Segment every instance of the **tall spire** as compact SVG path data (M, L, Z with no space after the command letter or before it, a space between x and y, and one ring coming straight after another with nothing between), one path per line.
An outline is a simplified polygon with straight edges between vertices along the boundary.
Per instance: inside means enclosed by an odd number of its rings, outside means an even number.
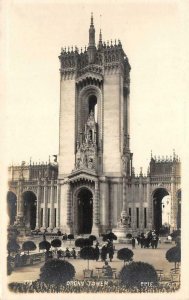
M99 44L98 45L100 49L102 46L102 38L101 25L101 17L102 17L100 14L100 27L99 40Z
M91 13L91 22L89 30L89 42L88 51L89 61L90 63L94 63L95 53L96 49L95 44L95 30L93 22L93 13Z
M95 47L95 30L93 22L93 13L91 13L91 22L89 30L89 47L91 46Z
M93 12L91 12L91 26L93 26Z

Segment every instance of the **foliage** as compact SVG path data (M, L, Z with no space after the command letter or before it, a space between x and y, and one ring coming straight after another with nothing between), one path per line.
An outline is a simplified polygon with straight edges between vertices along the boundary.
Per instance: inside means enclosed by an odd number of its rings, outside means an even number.
M55 238L57 239L52 240L51 242L51 246L56 248L61 247L62 242L60 241L62 240Z
M156 284L158 281L158 277L156 271L153 266L147 263L141 262L132 262L131 264L124 266L120 272L120 278L122 283L128 287L136 287L141 288L141 282L153 282L153 284Z
M86 260L88 260L88 270L89 268L89 260L95 260L96 258L96 252L94 248L89 246L84 247L83 249L81 249L80 253L80 257Z
M83 248L84 246L84 238L79 238L75 240L75 246L78 247Z
M169 249L166 253L166 259L170 262L174 262L175 264L175 269L176 267L176 263L180 262L181 260L181 251L180 247L176 246L177 247L173 247Z
M133 251L127 248L123 248L119 250L118 250L117 254L117 258L124 261L124 263L127 261L131 261L133 257L134 254Z
M107 234L104 234L103 237L103 241L104 241L111 240L109 241L117 240L117 236L112 232L111 232Z
M39 248L40 250L44 250L49 251L49 250L51 247L51 245L48 241L44 240L45 241L41 241L39 244Z
M83 245L84 247L88 247L93 245L93 241L91 239L87 238L84 239L84 244Z
M67 261L63 260L53 259L51 260L46 262L42 268L40 270L40 281L44 282L45 283L56 284L56 285L60 284L64 284L68 281L72 280L75 275L75 269L73 265Z
M171 234L171 236L173 240L173 241L177 238L175 237L181 236L181 230L174 230Z
M90 234L89 238L93 243L96 239L97 240L96 236L92 235L91 236Z
M132 234L130 233L129 232L126 236L126 238L130 239L131 237L132 239Z
M7 261L7 274L8 276L12 274L10 273L12 273L13 269L11 265L10 261Z
M23 251L28 251L28 255L29 253L29 251L34 251L36 248L36 244L32 241L27 241L23 243L22 247Z
M11 251L12 252L17 252L20 248L20 247L16 240L15 239L11 239L7 244L7 250L10 256Z
M68 234L67 238L70 240L70 244L72 239L73 241L74 239L74 235L72 234Z

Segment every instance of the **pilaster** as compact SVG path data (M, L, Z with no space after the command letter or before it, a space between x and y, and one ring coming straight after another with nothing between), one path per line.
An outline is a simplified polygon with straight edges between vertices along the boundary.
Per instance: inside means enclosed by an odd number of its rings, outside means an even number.
M54 179L51 180L50 195L50 227L51 229L54 228Z

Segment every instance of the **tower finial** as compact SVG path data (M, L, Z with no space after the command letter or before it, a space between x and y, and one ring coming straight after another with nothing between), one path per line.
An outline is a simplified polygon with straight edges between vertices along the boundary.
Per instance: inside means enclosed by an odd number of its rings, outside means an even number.
M88 51L89 63L94 63L95 57L95 49L96 51L95 42L95 29L93 23L93 13L91 13L91 22L89 30L89 42Z
M93 12L91 12L91 26L93 26Z

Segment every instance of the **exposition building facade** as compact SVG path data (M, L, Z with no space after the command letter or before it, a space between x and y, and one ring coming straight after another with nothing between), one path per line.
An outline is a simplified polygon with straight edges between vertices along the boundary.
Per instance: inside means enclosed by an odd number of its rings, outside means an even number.
M92 16L91 19L88 48L80 52L74 48L62 49L60 56L60 104L59 127L59 152L57 161L39 164L23 164L9 167L9 176L8 209L10 224L14 224L31 229L45 229L50 230L59 229L63 232L78 234L98 234L112 230L123 236L127 232L143 232L153 229L160 230L164 222L172 229L180 228L181 197L180 180L180 160L174 153L172 158L158 158L152 157L146 177L141 171L139 175L135 175L133 165L133 154L130 149L130 131L129 127L130 119L130 65L120 41L113 43L103 43L101 31L100 33L98 45L95 44L95 30ZM163 200L164 196L168 196L167 201ZM166 210L167 220L165 217L164 210Z

